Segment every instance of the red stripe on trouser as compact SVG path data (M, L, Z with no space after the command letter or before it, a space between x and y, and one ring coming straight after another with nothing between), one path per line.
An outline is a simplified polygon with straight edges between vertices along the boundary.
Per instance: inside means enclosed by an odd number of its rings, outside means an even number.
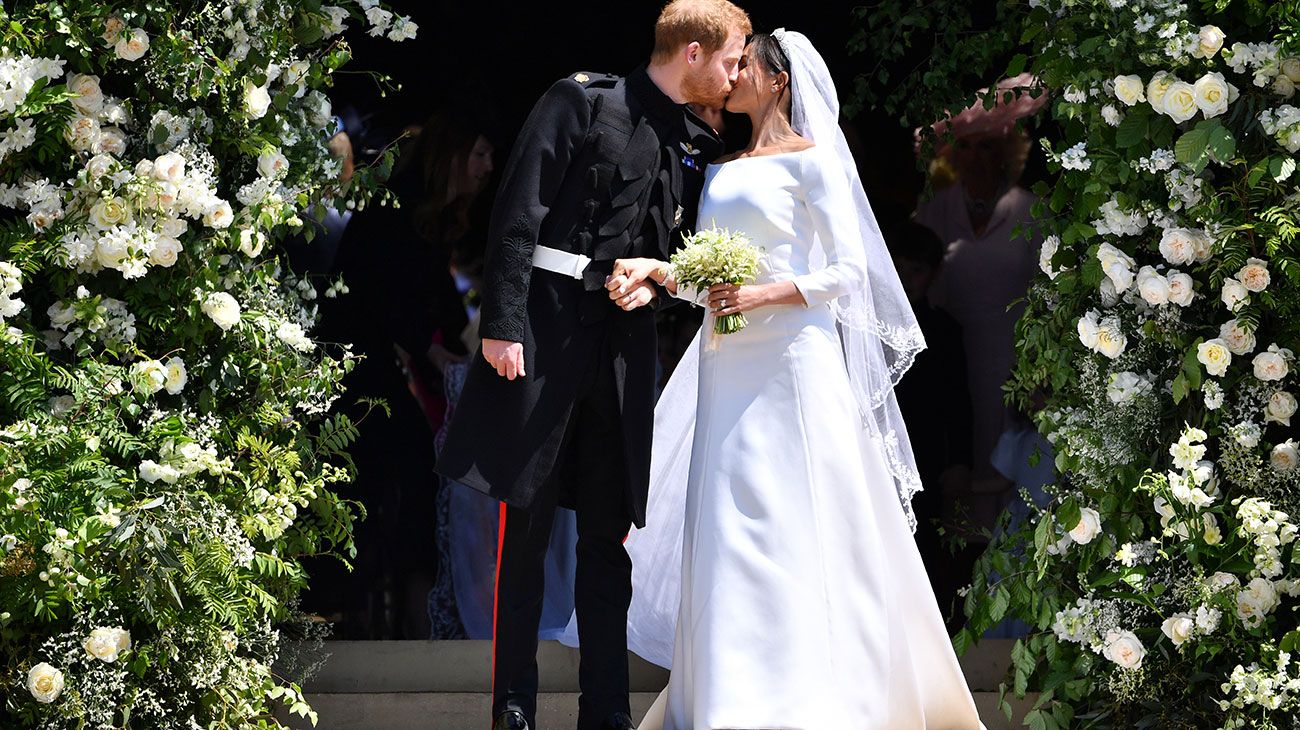
M500 578L506 527L507 509L507 504L503 501L500 505L496 572L494 584L493 617L492 662L492 702L495 703L496 689L496 665L498 630L499 607L500 597Z

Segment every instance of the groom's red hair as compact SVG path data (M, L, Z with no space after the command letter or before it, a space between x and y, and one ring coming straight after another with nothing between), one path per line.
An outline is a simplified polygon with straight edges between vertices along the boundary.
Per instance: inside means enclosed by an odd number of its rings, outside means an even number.
M659 62L667 61L683 47L693 42L699 42L706 53L711 54L723 47L732 32L739 31L746 36L752 34L752 24L747 12L727 0L672 0L662 10L655 27L655 45L651 60Z

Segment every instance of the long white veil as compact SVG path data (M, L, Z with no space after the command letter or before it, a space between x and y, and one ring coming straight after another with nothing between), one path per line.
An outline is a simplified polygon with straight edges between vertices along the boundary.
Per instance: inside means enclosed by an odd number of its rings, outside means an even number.
M793 130L820 146L830 147L840 164L824 175L844 175L853 198L853 209L841 213L857 220L858 241L834 241L836 249L858 246L869 271L864 286L832 303L840 331L847 371L861 412L863 429L880 444L909 524L916 529L910 499L922 488L907 433L893 389L925 344L862 185L855 162L839 123L839 100L825 62L805 35L781 29L772 33L790 61ZM629 648L647 660L664 667L671 666L679 600L685 504L696 413L700 334L676 367L656 406L647 527L631 533L625 545L632 558L634 592L628 625ZM822 245L814 245L813 270L826 266ZM576 624L572 621L562 642L576 646ZM710 330L713 324L706 322L702 332Z

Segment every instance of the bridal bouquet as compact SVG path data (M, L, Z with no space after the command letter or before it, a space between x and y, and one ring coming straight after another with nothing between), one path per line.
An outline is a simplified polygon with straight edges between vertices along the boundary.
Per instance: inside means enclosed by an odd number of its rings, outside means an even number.
M753 280L758 272L761 250L751 244L747 234L714 227L700 231L686 239L685 246L676 252L670 260L678 284L703 289L720 284L740 285ZM715 334L732 334L744 328L748 323L744 313L737 313L716 316L714 327Z

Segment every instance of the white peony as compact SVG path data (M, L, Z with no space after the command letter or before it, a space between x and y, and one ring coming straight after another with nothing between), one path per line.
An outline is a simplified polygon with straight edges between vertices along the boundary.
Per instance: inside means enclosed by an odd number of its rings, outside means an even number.
M136 61L145 55L150 48L149 35L142 29L137 28L119 37L114 45L114 49L118 58L128 61Z
M54 702L62 693L64 686L64 678L63 673L47 663L43 662L32 667L28 673L27 684L27 689L38 702L46 704Z
M1255 377L1262 381L1269 382L1279 381L1286 377L1289 372L1290 350L1281 349L1275 344L1270 346L1269 351L1257 354L1252 362Z
M1169 301L1179 306L1185 307L1190 306L1194 298L1194 281L1187 273L1175 272L1167 277L1169 292Z
M184 389L188 379L186 367L183 361L178 357L172 357L163 365L165 370L165 388L169 394L173 395L178 394Z
M244 97L244 103L245 111L251 119L259 119L266 115L272 101L266 86L255 86L250 82L246 82Z
M1141 78L1135 75L1122 75L1115 78L1113 82L1115 97L1126 105L1131 107L1146 100L1146 88Z
M1080 509L1080 521L1069 531L1069 535L1073 541L1079 544L1088 544L1101 533L1101 522L1099 513L1094 509L1085 507Z
M1180 646L1191 638L1195 629L1195 621L1191 614L1180 613L1169 617L1163 623L1161 627L1162 632L1172 641L1175 646Z
M1297 398L1289 392L1278 390L1271 395L1265 410L1265 422L1277 423L1289 427L1291 417L1297 412Z
M1252 292L1262 292L1269 286L1271 280L1266 261L1256 258L1250 258L1245 265L1238 272L1235 278L1240 281L1245 288Z
M1195 102L1206 118L1211 118L1222 114L1227 111L1229 103L1236 98L1236 88L1226 81L1221 73L1214 72L1206 74L1196 81L1194 86Z
M1124 669L1137 669L1141 667L1146 651L1138 637L1130 631L1123 631L1111 629L1106 635L1103 656Z
M1220 329L1220 338L1226 342L1231 352L1235 355L1246 355L1253 351L1257 344L1256 338L1253 332L1243 327L1238 320L1234 318L1223 324Z
M227 331L240 322L241 309L237 300L227 292L212 292L202 302L202 309L223 331Z
M1177 123L1185 122L1193 118L1199 110L1196 88L1191 84L1181 81L1176 81L1168 87L1163 97L1163 112Z
M1206 369L1209 374L1215 376L1224 376L1232 360L1232 354L1225 340L1215 338L1199 344L1197 352L1197 359Z
M1221 295L1221 300L1230 311L1234 311L1250 302L1250 291L1239 281L1232 278L1224 279Z
M1285 473L1293 471L1300 463L1300 451L1295 440L1291 439L1275 446L1270 455L1271 466L1278 472Z

